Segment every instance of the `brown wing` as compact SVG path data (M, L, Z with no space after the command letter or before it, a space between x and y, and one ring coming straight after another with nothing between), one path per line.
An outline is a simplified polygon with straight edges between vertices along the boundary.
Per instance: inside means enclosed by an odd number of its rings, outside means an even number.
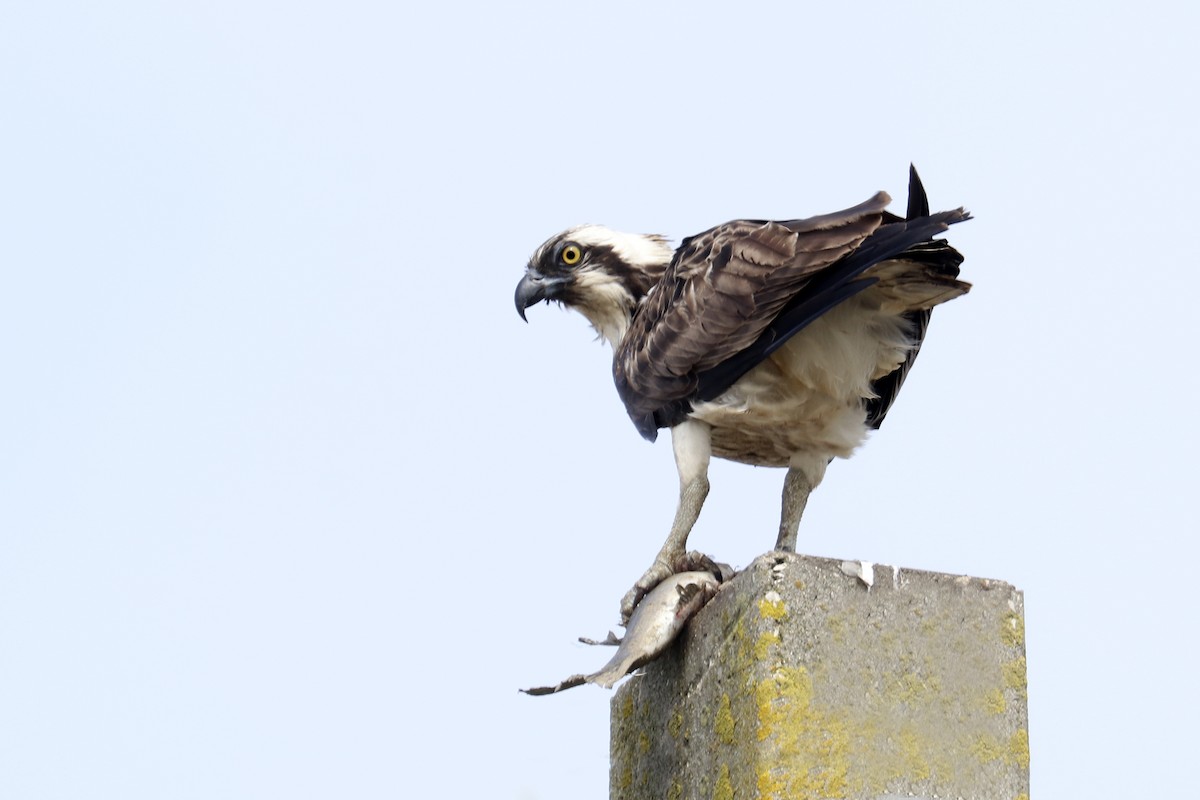
M652 440L658 428L686 411L688 400L697 390L699 374L720 365L754 344L789 302L824 270L857 249L881 224L889 197L882 191L861 205L843 211L803 220L776 222L737 220L684 240L660 281L637 312L614 357L614 375L620 395L639 430Z

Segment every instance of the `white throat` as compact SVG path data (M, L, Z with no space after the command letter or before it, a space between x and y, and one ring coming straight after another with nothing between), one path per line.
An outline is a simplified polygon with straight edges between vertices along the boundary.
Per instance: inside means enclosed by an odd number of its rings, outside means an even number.
M587 298L587 302L578 304L574 307L587 319L600 336L607 341L615 350L629 328L634 310L634 300L626 288L615 277L599 272L581 272L576 281L583 290L582 294Z

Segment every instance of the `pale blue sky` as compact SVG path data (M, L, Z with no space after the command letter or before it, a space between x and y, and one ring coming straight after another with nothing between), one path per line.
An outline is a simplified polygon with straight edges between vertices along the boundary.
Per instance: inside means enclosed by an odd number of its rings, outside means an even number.
M515 691L597 667L607 656L573 642L612 626L620 597L658 549L676 503L670 446L640 440L610 385L609 356L580 318L538 306L520 323L511 296L531 250L556 230L585 221L679 238L735 216L795 217L845 208L884 188L902 203L909 161L917 163L935 208L966 205L978 219L953 230L975 291L937 312L921 359L883 430L851 461L835 463L811 503L799 539L804 552L1005 579L1026 590L1034 796L1046 797L1184 796L1194 790L1196 645L1190 567L1195 561L1196 364L1186 337L1199 284L1195 251L1197 12L1188 4L964 4L605 4L428 5L257 2L8 4L0 13L0 369L0 798L322 798L467 797L598 800L607 797L607 693L589 686L547 699ZM773 544L782 472L720 463L693 544L740 566Z

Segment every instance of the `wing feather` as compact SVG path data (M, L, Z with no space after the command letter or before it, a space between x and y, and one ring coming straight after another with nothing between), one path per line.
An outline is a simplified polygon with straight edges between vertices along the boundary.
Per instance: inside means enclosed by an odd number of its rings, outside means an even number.
M690 413L693 400L713 400L824 312L876 283L885 287L888 276L865 272L878 263L899 257L920 264L933 284L946 287L952 297L970 288L956 279L961 256L949 244L932 238L955 223L971 218L962 209L932 214L916 171L911 169L907 216L903 219L884 211L890 199L883 191L855 207L820 216L787 221L735 220L684 240L661 279L635 313L629 329L613 357L614 381L630 416L643 436L654 441L658 428L676 425ZM930 315L926 309L910 313L917 345L899 368L875 383L877 397L868 404L868 424L878 428L915 358Z
M631 417L644 436L654 439L658 427L676 423L690 408L688 401L697 389L700 375L730 360L755 343L800 290L824 270L855 251L882 224L883 210L891 199L882 191L861 205L839 212L806 219L781 222L735 220L683 241L657 287L638 310L614 357L614 379Z

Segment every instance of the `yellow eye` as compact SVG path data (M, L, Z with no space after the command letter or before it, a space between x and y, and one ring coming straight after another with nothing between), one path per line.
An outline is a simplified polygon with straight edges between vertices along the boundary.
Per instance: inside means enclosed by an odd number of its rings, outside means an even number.
M579 263L582 257L582 252L579 246L573 244L569 244L562 249L560 257L563 263L570 266Z

